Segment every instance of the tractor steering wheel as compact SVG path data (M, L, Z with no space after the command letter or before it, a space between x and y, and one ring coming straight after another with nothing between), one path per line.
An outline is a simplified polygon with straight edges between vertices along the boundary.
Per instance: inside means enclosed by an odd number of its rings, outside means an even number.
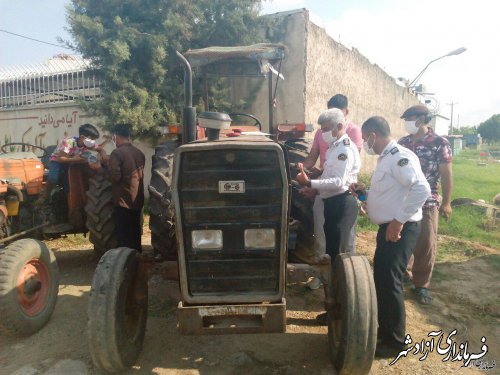
M232 118L234 117L232 116L239 117L247 117L255 121L254 122L252 125L258 127L259 131L263 130L262 129L262 127L261 123L258 118L250 114L242 113L231 113L228 115Z
M1 146L0 149L2 153L7 153L12 152L7 150L7 147L14 146L22 146L22 152L25 152L27 147L39 149L43 151L43 155L38 158L43 158L47 153L46 149L40 146L38 146L33 144L21 142L14 142L12 143L7 143Z

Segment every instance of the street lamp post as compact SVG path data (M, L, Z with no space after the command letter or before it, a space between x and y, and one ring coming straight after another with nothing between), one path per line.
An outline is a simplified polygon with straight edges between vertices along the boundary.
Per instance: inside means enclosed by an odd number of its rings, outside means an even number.
M446 104L451 106L451 111L450 128L450 135L453 135L453 114L454 106L458 104L457 102L453 102L449 103Z
M446 57L454 55L458 55L466 51L466 48L462 47L461 47L446 54L440 57L430 61L418 75L408 84L407 88L412 88L416 86L416 84L428 67L434 62Z

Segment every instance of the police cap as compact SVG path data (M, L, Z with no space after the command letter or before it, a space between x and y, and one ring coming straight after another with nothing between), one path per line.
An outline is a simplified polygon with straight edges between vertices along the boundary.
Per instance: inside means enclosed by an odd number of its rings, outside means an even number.
M426 115L430 114L430 112L428 108L424 105L420 104L421 105L416 105L409 108L401 115L402 120L403 119L408 118L415 115L415 116Z

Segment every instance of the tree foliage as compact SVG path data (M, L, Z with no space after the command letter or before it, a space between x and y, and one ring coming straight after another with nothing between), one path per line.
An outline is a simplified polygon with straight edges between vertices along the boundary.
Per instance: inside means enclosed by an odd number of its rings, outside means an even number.
M481 136L487 143L496 142L500 141L500 114L495 114L487 120L478 126L478 131Z
M457 129L455 127L453 130L453 134L470 135L479 133L476 126L464 126Z
M107 126L120 122L130 123L137 133L144 133L165 122L178 120L183 103L182 90L183 71L178 62L174 50L184 51L211 45L226 46L252 44L259 40L259 31L266 20L259 16L261 0L73 0L67 11L69 31L74 41L73 47L85 57L91 59L95 76L101 80L102 100L86 103L86 108L104 116Z

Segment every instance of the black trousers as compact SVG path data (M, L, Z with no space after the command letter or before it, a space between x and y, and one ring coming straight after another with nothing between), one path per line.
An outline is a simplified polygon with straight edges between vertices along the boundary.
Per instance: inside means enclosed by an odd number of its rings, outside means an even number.
M374 260L374 280L376 289L378 304L378 320L379 324L378 337L386 344L395 347L403 347L405 338L405 310L403 290L403 279L406 268L420 232L420 222L408 222L404 224L399 241L395 242L386 242L385 237L386 229L388 224L384 224L380 225L377 235L377 242Z
M356 199L347 192L330 198L324 199L324 216L325 218L324 229L326 241L326 253L331 256L332 262L338 254L353 250L351 245L351 231L356 222L358 211Z
M141 242L141 236L142 232L141 223L141 210L133 210L118 206L115 206L113 212L113 218L115 223L117 236L118 236L118 243L120 247L126 247L138 250L140 252L142 251Z

